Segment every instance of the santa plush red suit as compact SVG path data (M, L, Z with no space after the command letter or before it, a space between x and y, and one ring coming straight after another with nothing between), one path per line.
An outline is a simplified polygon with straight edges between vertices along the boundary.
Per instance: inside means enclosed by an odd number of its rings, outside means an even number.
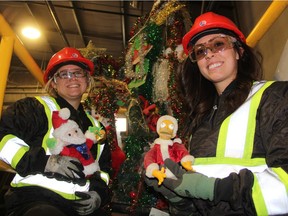
M145 154L144 161L144 166L146 170L146 176L152 178L152 174L153 170L157 169L159 170L162 164L163 165L164 164L164 160L168 158L169 158L176 162L180 162L193 161L194 157L190 155L186 148L182 143L182 139L176 138L173 140L167 140L159 138L157 138L154 142L153 147ZM166 170L166 174L167 178L171 178L175 176L167 169Z
M76 158L80 161L84 168L83 172L86 176L87 177L95 172L100 170L100 168L98 162L94 159L92 154L90 150L95 143L96 141L95 136L92 132L91 134L87 132L85 134L86 140L84 143L80 144L71 144L67 146L64 146L61 152L60 151L60 155L64 156L68 156ZM87 137L91 137L92 138L87 138Z

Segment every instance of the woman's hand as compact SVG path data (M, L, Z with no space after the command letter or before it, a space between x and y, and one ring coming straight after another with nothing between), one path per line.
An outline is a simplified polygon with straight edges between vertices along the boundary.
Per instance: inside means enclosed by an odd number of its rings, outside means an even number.
M83 169L84 169L82 164L81 163L78 159L66 156L55 155L51 155L48 160L46 164L44 172L47 177L51 178L55 178L58 180L62 181L66 181L76 183L80 185L85 185L86 183L85 174L84 176Z
M210 178L202 174L194 172L188 171L187 172L180 166L175 162L170 159L166 159L164 162L165 166L177 177L177 180L169 178L165 178L163 185L167 188L179 195L185 197L195 198L208 199L211 201L214 199L214 187L216 179L217 178Z

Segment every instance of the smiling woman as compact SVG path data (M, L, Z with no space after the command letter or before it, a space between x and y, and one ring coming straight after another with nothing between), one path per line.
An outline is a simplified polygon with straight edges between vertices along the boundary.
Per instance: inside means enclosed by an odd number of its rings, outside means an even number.
M26 37L30 39L38 39L41 35L40 31L36 28L32 27L26 27L22 29L22 34Z
M99 162L101 169L86 178L83 172L83 166L78 159L72 156L63 156L62 154L52 155L48 148L49 138L53 138L55 130L52 123L52 113L63 108L70 110L69 120L75 121L84 134L89 128L91 139L96 137L100 128L104 128L101 123L85 112L81 102L82 97L93 81L90 77L94 69L93 62L83 57L77 49L70 47L66 47L53 55L44 74L44 78L49 96L27 97L15 102L4 111L0 123L0 159L10 165L15 172L9 191L5 197L7 214L15 216L56 215L60 216L95 215L106 215L105 211L100 208L109 201L108 185L109 181L109 173L111 169L111 157L110 148L106 139L93 144L91 148L92 157ZM78 148L77 153L83 154L82 150Z

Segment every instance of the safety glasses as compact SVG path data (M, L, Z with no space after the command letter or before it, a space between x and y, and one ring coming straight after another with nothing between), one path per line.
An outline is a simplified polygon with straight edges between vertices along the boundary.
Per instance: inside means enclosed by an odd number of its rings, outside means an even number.
M87 71L83 69L79 68L80 69L75 69L69 70L71 69L63 70L56 72L54 76L57 77L61 78L62 79L70 79L74 77L77 78L82 78L87 76Z
M224 35L220 35L218 36L213 38L204 44L191 45L190 48L188 44L188 49L189 57L192 62L196 62L202 59L207 55L208 51L208 49L211 50L212 53L216 53L221 52L227 49L233 48L236 41L236 39L232 37Z

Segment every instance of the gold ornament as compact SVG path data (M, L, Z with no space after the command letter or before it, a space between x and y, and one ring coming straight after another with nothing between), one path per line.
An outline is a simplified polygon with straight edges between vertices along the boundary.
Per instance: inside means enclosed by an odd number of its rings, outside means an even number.
M164 24L168 17L173 13L179 10L185 6L184 4L180 4L176 1L169 1L169 2L164 5L164 6L159 12L155 13L155 17L152 17L151 20L155 22L157 26Z
M85 48L78 48L78 49L84 57L88 59L92 59L93 57L98 56L105 53L107 49L105 48L97 48L91 39L88 44Z

